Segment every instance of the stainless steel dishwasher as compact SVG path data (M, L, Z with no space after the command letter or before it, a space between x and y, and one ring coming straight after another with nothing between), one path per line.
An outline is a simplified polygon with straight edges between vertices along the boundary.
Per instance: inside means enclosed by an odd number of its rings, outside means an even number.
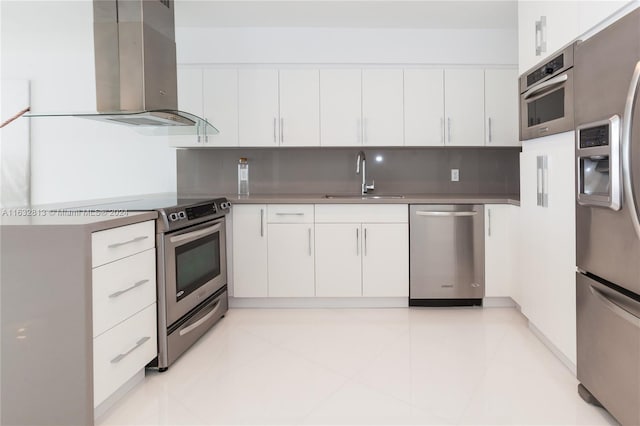
M410 283L409 306L464 306L481 305L484 294L484 205L421 205L410 205Z

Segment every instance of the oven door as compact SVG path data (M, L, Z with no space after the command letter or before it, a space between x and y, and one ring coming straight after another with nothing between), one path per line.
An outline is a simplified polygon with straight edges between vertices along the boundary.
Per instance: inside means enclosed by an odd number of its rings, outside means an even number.
M208 222L167 234L163 236L165 259L165 293L167 309L167 327L188 313L227 283L226 262L225 218L214 221Z
M526 140L564 132L574 130L573 97L573 69L568 70L557 76L533 86L521 95L520 110L520 140Z

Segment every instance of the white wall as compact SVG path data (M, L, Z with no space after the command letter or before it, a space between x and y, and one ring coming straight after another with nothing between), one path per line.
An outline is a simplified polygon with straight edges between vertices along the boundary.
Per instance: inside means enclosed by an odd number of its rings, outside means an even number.
M50 203L158 192L176 191L176 172L175 149L168 148L166 138L140 135L128 127L75 118L31 118L32 172L32 204ZM12 1L2 0L1 5L1 67L3 79L25 79L31 81L31 106L33 112L95 112L95 84L93 44L93 9L91 0L59 1Z
M489 64L510 65L517 64L518 58L517 30L495 29L410 29L376 28L242 28L235 27L223 28L178 27L176 31L177 59L179 64L216 63L379 63L400 64L422 63L435 64Z

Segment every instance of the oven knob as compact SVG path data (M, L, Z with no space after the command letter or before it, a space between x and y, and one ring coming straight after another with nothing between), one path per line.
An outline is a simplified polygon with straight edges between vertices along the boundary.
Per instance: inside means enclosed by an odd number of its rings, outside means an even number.
M229 202L222 202L224 203L220 203L222 204L220 205L222 209L229 209L231 205L231 203Z
M185 219L186 218L186 214L185 211L181 211L178 213L178 217L181 219Z
M178 215L175 213L171 213L169 216L169 220L173 222L174 221L178 220Z

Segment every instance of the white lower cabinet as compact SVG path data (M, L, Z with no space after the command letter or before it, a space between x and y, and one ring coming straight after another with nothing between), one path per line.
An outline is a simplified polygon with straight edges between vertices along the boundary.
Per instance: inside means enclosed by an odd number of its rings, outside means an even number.
M314 238L313 205L271 205L267 206L268 214L268 241L267 246L268 268L268 297L313 297L315 293L314 260Z
M297 205L275 204L271 205L235 205L233 212L233 255L234 297L240 298L351 297L408 297L408 222L406 205Z
M233 210L233 228L232 232L233 244L233 297L266 297L268 293L267 232L266 219L267 205L248 205L234 205Z
M316 296L323 297L357 297L362 295L361 242L361 227L360 223L350 224L332 224L316 224Z
M408 281L408 260L409 256L408 225L404 223L366 223L362 225L363 230L362 283L363 281L362 292L364 297L408 297L409 290Z
M515 269L514 264L517 260L516 251L516 238L514 230L517 218L518 207L513 205L485 205L485 297L513 297L515 277Z
M154 246L154 231L155 221L151 220L92 233L92 278L93 350L94 407L98 406L140 371L157 356L156 273L156 252Z
M407 205L385 205L381 206L359 205L316 205L316 295L323 297L408 297L408 218Z

